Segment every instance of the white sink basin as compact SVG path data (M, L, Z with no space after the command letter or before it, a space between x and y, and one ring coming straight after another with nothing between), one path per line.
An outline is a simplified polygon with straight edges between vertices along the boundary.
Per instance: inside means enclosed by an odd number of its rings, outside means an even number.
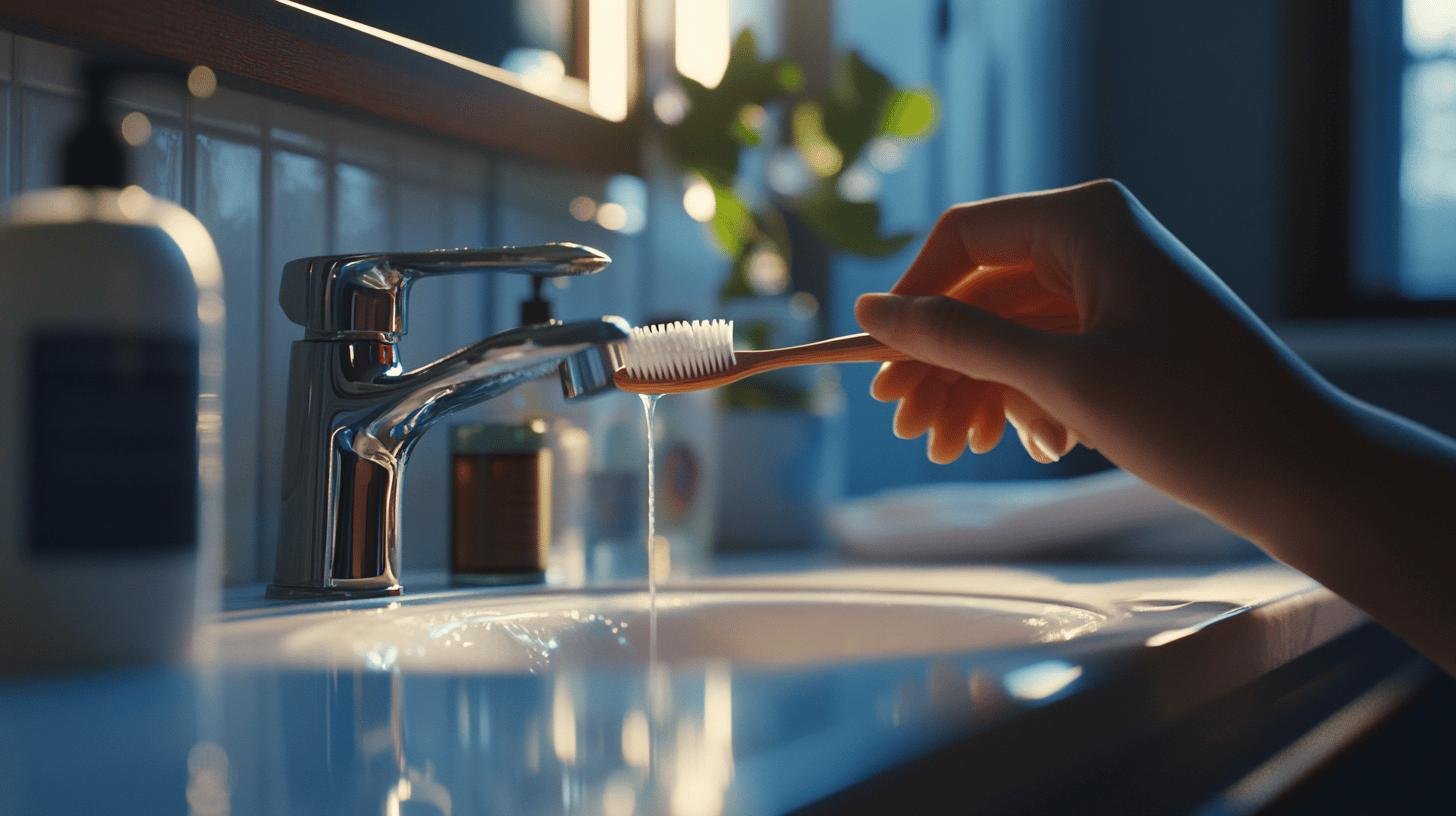
M589 593L542 593L500 596L468 595L442 600L348 609L325 606L267 616L228 620L217 628L222 660L253 665L326 666L458 672L532 672L550 669L645 664L651 650L647 592ZM656 658L663 663L729 662L740 665L793 666L972 651L1068 640L1097 630L1107 618L1093 610L1042 601L907 593L806 590L673 590L658 593Z

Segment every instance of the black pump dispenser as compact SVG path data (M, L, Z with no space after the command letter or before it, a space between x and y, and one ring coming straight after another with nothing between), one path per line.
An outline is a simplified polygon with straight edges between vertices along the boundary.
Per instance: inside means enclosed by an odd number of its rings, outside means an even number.
M552 304L542 296L543 276L539 275L532 275L532 296L520 303L520 319L521 325L532 325L553 322Z
M142 74L161 75L182 78L179 70L163 65L92 60L85 63L80 72L85 96L82 119L64 144L62 159L62 185L69 186L122 188L129 182L128 154L115 125L109 117L109 99L117 81L127 75Z
M82 119L65 143L63 155L62 184L68 186L121 188L127 183L127 158L125 148L114 125L107 115L107 100L121 69L116 64L93 61L81 68L85 95Z

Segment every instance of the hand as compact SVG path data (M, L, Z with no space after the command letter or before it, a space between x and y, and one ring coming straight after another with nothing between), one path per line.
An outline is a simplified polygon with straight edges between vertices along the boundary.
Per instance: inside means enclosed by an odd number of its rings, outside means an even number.
M1030 454L1041 462L1056 460L1080 441L1097 448L1111 460L1187 501L1215 501L1202 490L1210 475L1243 479L1251 461L1305 444L1321 445L1330 388L1287 350L1225 285L1115 181L1096 181L1081 186L960 205L943 214L913 263L888 295L863 295L856 312L865 331L920 361L885 364L871 390L881 400L900 400L894 431L904 438L930 431L929 456L937 462L952 461L967 447L980 453L995 446L1008 419Z

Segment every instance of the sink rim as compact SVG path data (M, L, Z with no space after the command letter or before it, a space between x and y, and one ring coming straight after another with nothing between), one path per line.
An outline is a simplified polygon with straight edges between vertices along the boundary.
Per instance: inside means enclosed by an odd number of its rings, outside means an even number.
M593 586L575 587L531 585L506 587L450 586L394 597L322 601L312 600L265 600L259 596L259 605L225 610L217 614L212 622L214 626L262 619L304 617L334 613L442 605L471 600L487 603L527 603L569 596L594 597L649 595L649 588L641 582L621 582ZM955 603L978 600L1042 604L1077 610L1101 616L1108 622L1123 616L1121 610L1084 601L1024 594L948 591L940 588L919 590L901 587L874 589L776 583L764 585L708 578L676 582L656 588L659 599L685 593L719 594L814 595L830 598L886 598L925 599L921 603L933 606L935 598Z
M212 636L219 645L232 645L218 652L222 664L263 662L281 666L367 664L375 654L390 654L389 669L400 654L415 655L403 668L410 672L533 673L552 661L532 669L531 658L498 657L493 650L480 653L483 657L458 663L453 654L420 652L450 647L425 633L435 627L465 625L524 625L550 633L557 626L565 633L605 616L646 626L650 592L640 584L580 590L442 593L410 603L373 601L341 609L341 604L310 605L296 613L234 616L214 624ZM783 661L748 648L730 647L720 655L665 654L664 665L683 666L725 661L746 667L822 666L1064 646L1102 634L1120 617L1114 612L1042 598L949 592L703 584L678 584L659 589L658 612L665 627L696 626L720 604L728 617L791 611L796 604L804 606L806 616L875 614L878 606L891 615L923 615L926 635L941 639L943 647L901 650L895 636L851 659L834 656L834 646L825 645L827 656ZM612 669L637 662L601 656L597 665L573 661L553 667L570 671ZM806 635L789 626L784 635L786 645ZM1040 629L1028 622L1034 618L1050 619L1050 628ZM963 613L970 628L949 629ZM820 630L827 643L836 642L836 631ZM312 649L320 639L339 648ZM556 648L556 636L549 633L550 651Z

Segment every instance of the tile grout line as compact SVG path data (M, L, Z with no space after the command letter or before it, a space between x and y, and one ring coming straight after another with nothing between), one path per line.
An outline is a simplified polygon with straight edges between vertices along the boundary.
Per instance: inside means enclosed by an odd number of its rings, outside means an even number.
M9 183L11 195L15 195L24 189L22 176L25 133L24 101L25 91L20 75L21 62L18 38L11 34L12 43L11 64L11 83L10 106L13 112L11 125L13 137L11 144L10 169L11 173Z
M259 170L259 269L255 270L259 292L256 320L256 351L259 364L254 391L258 421L258 429L253 443L255 461L254 492L253 580L270 580L270 565L266 564L264 523L267 516L261 509L265 500L266 464L264 443L268 430L264 425L267 414L267 390L264 386L268 345L266 327L268 267L274 260L270 251L272 236L273 186L272 182L273 146L271 136L271 105L266 102L261 106L259 142L260 153Z
M485 245L499 245L501 241L499 236L500 224L500 204L498 197L500 186L500 170L496 155L491 154L486 157L485 189L483 195L485 205L482 219L484 232L483 241ZM496 310L499 299L498 276L490 276L487 281L484 306L485 328L488 333L496 332Z
M19 116L20 96L18 80L18 49L14 34L8 31L4 34L11 40L11 52L8 59L10 76L8 83L9 91L7 95L4 126L6 130L8 152L5 158L7 175L4 193L7 201L19 193L19 138Z
M339 253L338 244L339 221L338 214L338 171L339 166L337 146L337 132L336 123L330 115L328 131L325 141L323 158L324 164L324 184L325 204L324 211L325 245L321 254L335 254Z
M443 152L436 149L436 179L431 186L433 194L437 197L442 212L443 234L442 248L453 248L459 246L458 237L463 230L459 230L455 211L447 179L449 175ZM454 306L453 301L447 308L444 316L446 336L452 339L452 344L464 335L463 327L456 327L457 310ZM463 287L468 289L471 282L467 277Z
M182 100L181 120L182 136L181 176L180 205L195 215L196 205L196 179L195 164L197 152L195 143L196 133L192 119L193 100L190 92L184 92Z

